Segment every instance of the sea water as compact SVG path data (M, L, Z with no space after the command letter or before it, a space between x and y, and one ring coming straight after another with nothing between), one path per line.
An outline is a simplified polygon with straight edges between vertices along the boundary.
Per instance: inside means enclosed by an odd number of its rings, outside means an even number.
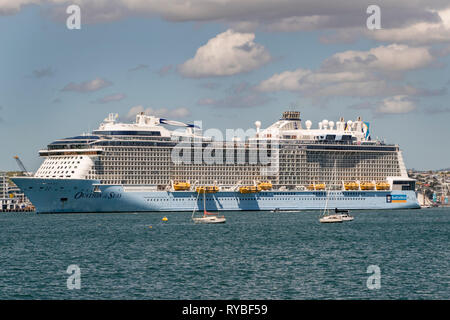
M320 224L318 211L286 212L223 212L227 219L226 224L204 225L193 224L190 213L65 214L0 213L0 299L450 299L450 208L434 208L417 210L351 211L355 221L335 224Z

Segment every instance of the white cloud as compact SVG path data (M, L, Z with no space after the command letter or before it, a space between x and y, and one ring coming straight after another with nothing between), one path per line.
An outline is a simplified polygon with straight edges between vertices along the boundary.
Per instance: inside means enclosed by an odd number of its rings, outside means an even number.
M138 114L142 112L144 112L145 108L141 105L136 105L138 106L133 106L128 112L126 116L126 119L132 119Z
M360 81L353 82L325 83L321 85L317 85L316 87L311 87L310 91L302 91L306 96L327 98L328 97L337 97L341 96L352 97L372 97L401 94L408 95L417 95L420 90L411 86L391 83L383 79L378 80Z
M257 87L260 91L268 92L285 91L301 92L304 96L315 97L348 96L359 97L431 94L431 91L417 89L409 85L402 85L391 81L391 78L400 78L405 72L426 66L433 62L434 58L426 47L412 47L396 44L387 46L381 46L365 51L348 51L337 53L325 60L319 70L312 70L300 68L292 71L286 71L275 74L260 83Z
M39 4L43 1L35 0L0 0L0 15L7 15L14 14L20 11L21 10L23 5L32 4Z
M270 30L291 31L331 28L359 27L364 24L367 15L365 11L368 6L368 2L355 0L345 0L330 2L325 5L320 1L314 0L180 0L173 1L159 0L20 0L0 0L0 12L9 12L14 13L20 10L24 5L32 3L48 7L65 7L69 4L77 4L84 8L84 16L96 22L123 18L133 15L153 17L157 16L170 21L217 21L224 22L230 25L234 23L245 23ZM393 28L419 22L432 22L435 14L441 12L449 3L444 0L420 0L399 2L398 0L378 0L377 3L382 9L383 24Z
M72 82L66 85L61 91L71 91L83 93L91 92L100 90L113 84L109 81L101 78L96 78L94 79L89 81L85 81L80 83L74 83Z
M439 17L441 21L434 22L422 21L401 27L376 30L375 32L366 31L366 35L377 40L382 41L402 43L421 44L426 44L444 42L450 42L450 8L442 10L430 10L430 12L436 13Z
M353 51L351 50L335 54L324 62L324 66L329 68L336 67L340 69L344 68L348 70L351 69L361 70L361 68L392 72L399 71L404 71L411 70L427 66L434 60L433 56L430 53L428 48L424 47L410 47L406 45L391 44L387 46L381 46L365 51Z
M307 31L319 29L325 25L331 20L329 16L312 15L310 16L289 16L271 20L265 22L259 21L240 21L236 23L233 23L233 27L241 31L253 31L258 29L262 29L266 31L277 32L284 32Z
M390 87L385 80L380 79L376 79L370 74L362 72L338 72L334 73L316 72L310 70L298 69L294 71L287 71L274 75L268 79L261 82L257 87L261 91L269 92L280 91L289 91L300 92L307 96L321 96L325 97L332 96L374 96L381 95L385 92L393 90L395 92L399 91L406 93L407 87L402 88L396 87Z
M170 110L168 114L169 114L170 117L178 118L182 118L186 117L190 115L190 111L186 108L184 107L180 107L182 108L178 108Z
M182 107L173 109L163 108L156 109L150 108L146 108L142 105L138 105L131 108L127 114L125 119L134 119L137 114L143 112L147 115L151 115L157 117L179 118L183 118L188 116L191 114L188 108Z
M147 69L149 68L149 66L145 64L140 64L128 70L130 72L134 72Z
M410 112L416 109L416 105L414 103L409 97L402 95L396 95L398 96L391 97L384 99L377 109L377 112L381 113L394 114L402 114Z
M362 71L352 71L330 72L319 72L314 72L309 73L306 77L306 82L311 84L330 83L334 83L364 81L370 80L371 76L367 73Z
M0 0L0 15L18 13L26 4L36 4L42 6L47 13L59 20L65 20L67 16L65 9L70 4L80 5L83 13L83 23L94 23L112 21L132 16L147 17L152 18L157 17L170 21L183 22L187 21L206 22L219 22L240 31L252 31L259 30L283 32L318 30L346 30L357 29L360 34L383 41L426 43L445 41L450 41L449 26L449 5L448 0L421 0L409 1L387 0L378 0L376 4L382 8L382 30L368 31L365 24L367 17L366 10L369 4L367 1L345 0L329 2L325 5L322 1L312 0L180 0L173 1L161 0L6 0Z
M126 95L122 93L118 93L120 94L114 94L103 97L98 99L93 102L103 104L113 102L117 102L122 100L127 97L126 96Z
M300 80L306 76L312 73L312 71L299 68L299 69L292 71L285 71L281 73L274 75L268 79L261 82L258 87L259 90L268 92L273 91L280 91L284 90L289 91L294 91L301 90Z
M228 76L253 70L269 62L271 59L269 52L261 45L254 42L255 34L251 33L240 33L230 29L209 40L206 44L198 49L194 57L179 66L178 70L183 76L197 78L201 77L222 76Z

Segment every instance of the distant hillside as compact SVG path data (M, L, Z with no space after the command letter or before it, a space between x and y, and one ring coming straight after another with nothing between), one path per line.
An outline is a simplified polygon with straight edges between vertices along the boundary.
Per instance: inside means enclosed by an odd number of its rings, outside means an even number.
M432 173L441 172L450 172L450 168L447 168L435 170L421 170L413 168L409 168L411 169L407 169L408 171L419 172L434 172Z
M6 172L6 176L9 177L20 176L24 176L24 173L20 171L8 171L10 172Z

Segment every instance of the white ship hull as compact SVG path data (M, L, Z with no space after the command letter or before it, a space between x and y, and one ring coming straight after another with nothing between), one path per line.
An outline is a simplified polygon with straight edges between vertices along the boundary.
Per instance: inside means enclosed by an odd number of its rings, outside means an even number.
M14 182L22 189L34 205L38 213L107 212L146 212L159 211L170 212L185 211L190 212L194 210L203 211L203 200L193 191L129 191L121 185L98 185L99 181L91 180L23 178L13 178ZM231 191L221 191L206 195L206 211L233 211L246 210L250 211L267 210L323 210L326 199L325 191L264 191L252 194L243 194ZM328 191L328 208L351 209L395 209L420 208L414 191L408 190L406 191Z

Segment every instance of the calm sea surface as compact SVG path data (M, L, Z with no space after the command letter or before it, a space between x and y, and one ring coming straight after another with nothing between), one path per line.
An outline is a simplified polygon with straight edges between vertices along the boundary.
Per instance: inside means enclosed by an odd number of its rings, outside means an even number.
M227 223L220 225L193 225L189 213L91 214L43 215L24 213L0 213L0 299L450 299L450 209L433 209L389 211L354 211L355 221L339 224L319 224L317 211L288 213L252 212L226 212ZM80 269L81 289L68 290L68 265L77 265ZM369 290L366 279L374 273L366 273L369 265L377 265L380 269L380 288ZM167 223L160 220L165 216L169 217Z

